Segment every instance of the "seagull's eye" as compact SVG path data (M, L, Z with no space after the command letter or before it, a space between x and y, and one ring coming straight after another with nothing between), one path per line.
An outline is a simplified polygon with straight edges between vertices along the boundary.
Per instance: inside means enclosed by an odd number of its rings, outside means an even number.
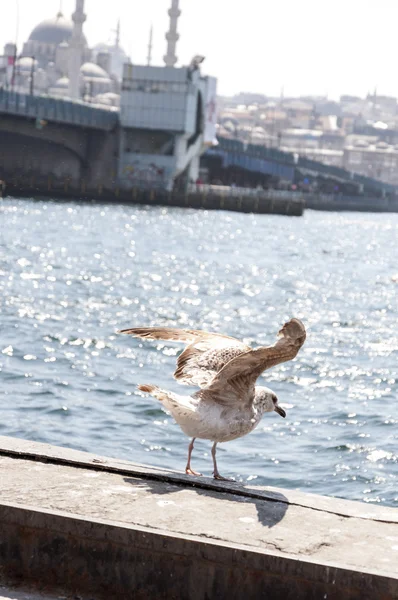
M277 403L277 398L278 397L274 396L273 395L272 400L275 406Z

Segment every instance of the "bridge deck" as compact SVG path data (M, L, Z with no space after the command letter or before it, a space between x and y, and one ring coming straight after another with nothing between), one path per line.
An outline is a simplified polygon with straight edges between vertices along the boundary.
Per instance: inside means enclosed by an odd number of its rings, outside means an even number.
M109 131L113 129L117 124L119 119L119 112L92 106L79 102L43 96L36 96L8 91L0 88L0 113L9 114L23 117L32 118L66 124Z

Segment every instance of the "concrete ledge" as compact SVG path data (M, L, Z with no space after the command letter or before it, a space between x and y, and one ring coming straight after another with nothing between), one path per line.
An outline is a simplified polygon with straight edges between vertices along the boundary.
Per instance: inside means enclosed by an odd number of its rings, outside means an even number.
M176 473L41 444L0 437L0 470L1 482L0 517L0 573L4 576L56 586L77 594L89 593L92 598L187 598L197 600L228 597L232 599L269 597L289 600L307 598L391 600L398 597L398 517L397 510L271 488L260 488L215 482L206 478L194 479Z
M0 600L72 600L76 600L76 596L74 599L70 596L66 596L62 591L51 594L45 592L41 592L36 590L18 587L6 586L0 584Z

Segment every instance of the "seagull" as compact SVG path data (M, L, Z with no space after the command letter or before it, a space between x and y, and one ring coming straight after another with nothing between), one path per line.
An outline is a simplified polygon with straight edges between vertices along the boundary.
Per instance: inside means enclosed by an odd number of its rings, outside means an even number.
M264 413L274 411L282 417L286 417L286 411L279 405L277 395L269 388L255 385L257 379L265 370L294 358L306 339L306 329L299 319L293 318L284 324L279 332L277 341L273 346L252 348L239 340L225 335L197 330L189 330L164 327L146 327L126 329L117 332L149 340L162 340L187 343L186 349L178 356L174 377L179 383L201 388L190 396L177 394L150 384L141 384L137 388L157 398L172 415L183 431L191 439L188 450L188 457L185 473L189 475L202 475L191 468L191 458L196 438L212 441L213 474L215 479L229 481L218 472L216 457L216 447L218 443L234 440L251 432L259 423Z

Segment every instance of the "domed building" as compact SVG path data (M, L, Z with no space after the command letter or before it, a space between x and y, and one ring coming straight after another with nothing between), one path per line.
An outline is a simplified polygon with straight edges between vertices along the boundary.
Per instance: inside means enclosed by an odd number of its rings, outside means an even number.
M16 61L13 76L13 84L11 84L11 74L0 76L0 84L11 85L17 91L28 93L32 90L36 93L47 94L65 98L84 99L114 106L118 104L118 100L113 95L119 95L123 64L129 60L119 43L120 33L120 25L116 30L116 39L114 44L98 44L93 51L88 47L87 40L83 32L83 25L86 19L84 12L84 0L76 0L76 7L71 19L64 16L61 11L53 18L46 19L35 26L24 44L20 58ZM12 58L16 52L11 50L3 54Z
M114 43L98 43L92 50L93 57L99 65L98 57L103 56L108 56L108 72L121 82L122 78L123 72L123 67L125 63L129 62L129 58L120 44L120 21L118 21L115 32L116 34Z
M109 80L109 76L107 72L99 65L91 62L86 62L81 66L80 71L83 76L92 79Z
M59 11L55 18L45 20L35 26L23 47L22 56L27 57L34 57L38 62L40 67L45 67L51 62L55 63L58 46L69 42L72 36L74 24L72 20L68 19ZM91 54L88 48L86 39L83 34L83 39L85 50L85 60L90 60Z
M39 62L34 57L27 56L16 59L14 76L15 88L19 91L30 91L34 84L36 90L42 91L46 90L48 81L48 74L51 70L51 62L47 68L47 71L39 66ZM31 84L32 76L33 78L33 83Z
M40 23L34 28L29 37L28 44L29 42L38 44L42 43L49 44L54 44L56 45L69 40L72 35L73 27L73 22L63 16L63 15L60 11L55 18L45 20Z
M57 97L64 97L68 95L69 85L69 78L65 76L63 76L58 79L48 90L49 95Z
M37 69L39 65L38 60L30 56L27 56L17 59L16 63L16 68L17 72L22 73L20 74L29 73L30 74L33 69L35 70Z
M108 73L100 66L91 62L86 62L80 67L81 83L84 87L84 95L88 95L90 99L99 94L110 92L113 90L113 83Z

